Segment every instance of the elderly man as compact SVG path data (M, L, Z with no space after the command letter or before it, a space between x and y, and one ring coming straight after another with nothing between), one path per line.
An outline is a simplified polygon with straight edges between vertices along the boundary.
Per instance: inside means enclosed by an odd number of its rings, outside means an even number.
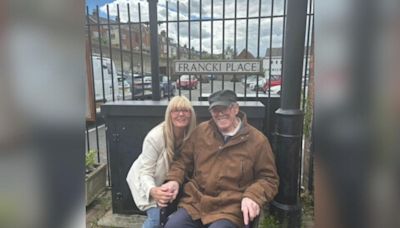
M192 173L184 187L182 197L178 205L179 209L171 215L165 227L169 228L194 227L236 227L246 225L258 215L263 205L273 199L277 192L279 182L272 151L268 139L259 131L247 123L245 113L239 111L236 94L228 89L213 93L209 98L209 110L212 116L211 120L202 123L195 129L187 143L183 146L181 155L171 166L167 176L168 182L163 185L172 191L175 199L180 187L183 183L185 175ZM159 205L164 206L166 202L159 202Z

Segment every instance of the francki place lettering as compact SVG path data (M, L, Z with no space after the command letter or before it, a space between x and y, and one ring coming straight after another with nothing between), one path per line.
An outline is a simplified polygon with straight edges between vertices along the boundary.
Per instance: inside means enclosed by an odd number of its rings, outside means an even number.
M238 73L252 73L256 74L258 73L262 73L262 60L239 60L231 61L233 60L228 61L228 60L224 61L220 60L212 61L197 61L199 60L191 61L188 60L184 61L175 61L175 74L192 74L223 73L227 74Z

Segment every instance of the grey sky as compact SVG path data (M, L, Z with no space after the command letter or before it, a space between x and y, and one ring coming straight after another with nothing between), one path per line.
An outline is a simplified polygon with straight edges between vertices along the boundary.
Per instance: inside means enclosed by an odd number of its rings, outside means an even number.
M270 18L261 18L260 35L260 44L258 48L258 19L249 20L248 37L248 50L256 57L258 49L261 57L265 55L266 48L270 46ZM114 18L117 14L117 3L119 6L122 22L128 21L127 7L127 3L130 3L131 21L138 21L138 3L141 3L141 11L142 21L148 21L148 4L147 0L116 0L109 4L110 16ZM213 28L213 34L211 34L211 22L206 22L202 21L202 50L211 52L211 35L213 38L213 54L221 53L222 49L222 21L214 21ZM273 18L272 43L272 47L280 47L282 43L282 34L283 18ZM246 44L246 20L237 20L236 46L238 52L244 49ZM200 47L200 22L192 22L190 35L191 45L198 51ZM225 21L225 48L229 46L233 47L234 43L234 22L233 21ZM179 33L181 45L188 44L189 36L188 27L188 23L181 22ZM217 19L223 17L223 0L213 0L213 18ZM190 3L191 15L191 19L195 20L200 18L200 0L192 0ZM179 1L179 20L188 20L188 0ZM247 11L247 0L237 0L237 18L246 17ZM168 3L168 20L177 20L177 1L173 0ZM258 17L259 13L259 0L249 0L249 17ZM202 0L202 18L207 19L211 18L211 0ZM162 21L166 20L166 0L158 0L158 20ZM225 18L233 18L235 1L233 0L225 0ZM271 0L261 0L261 16L271 16ZM177 23L169 23L169 37L177 43ZM274 15L283 15L283 0L274 0ZM159 26L159 31L166 29L166 22ZM106 6L100 6L100 11L106 13Z

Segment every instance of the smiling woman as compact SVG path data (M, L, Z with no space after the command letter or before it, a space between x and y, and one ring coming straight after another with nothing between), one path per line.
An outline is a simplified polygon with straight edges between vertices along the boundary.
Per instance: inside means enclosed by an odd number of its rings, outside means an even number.
M131 167L127 176L127 181L137 207L141 210L146 211L148 217L143 226L143 227L148 228L158 227L160 212L159 206L163 206L172 199L172 192L160 186L164 182L169 165L180 150L183 143L188 139L196 124L196 116L190 101L185 96L175 96L169 103L165 113L165 120L150 131L145 138L143 144L143 150L141 154Z

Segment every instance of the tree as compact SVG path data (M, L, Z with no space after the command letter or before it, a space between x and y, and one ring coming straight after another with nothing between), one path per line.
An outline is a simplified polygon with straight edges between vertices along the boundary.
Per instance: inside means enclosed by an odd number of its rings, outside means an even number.
M226 47L224 54L225 52L225 58L229 58L227 59L233 58L237 55L236 54L233 48L229 45Z

